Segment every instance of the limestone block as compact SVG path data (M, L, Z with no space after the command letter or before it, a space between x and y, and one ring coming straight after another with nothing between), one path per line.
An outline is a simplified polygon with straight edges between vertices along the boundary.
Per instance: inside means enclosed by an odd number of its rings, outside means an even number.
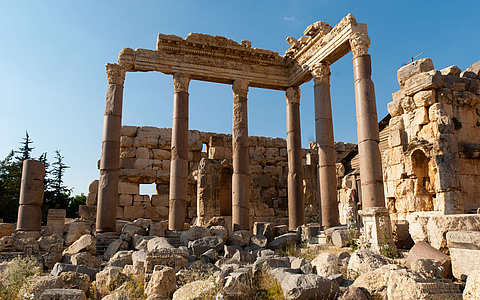
M50 235L55 234L61 237L63 236L65 223L66 210L64 209L49 209L47 217L47 226L45 230L45 234Z
M161 195L152 195L151 198L151 202L153 206L168 206L169 204L168 194L165 194Z
M133 205L136 206L151 206L151 203L149 195L134 195L133 198Z
M416 109L415 102L413 101L413 97L407 96L403 98L400 104L405 114L411 112Z
M403 146L396 146L398 147L391 148L390 151L390 163L391 165L398 164L402 163L402 162L404 159L403 150Z
M392 117L389 122L389 126L390 130L404 130L405 127L404 126L403 116L395 116L397 117Z
M421 107L419 108L414 110L414 114L415 114L412 124L412 126L417 126L426 124L429 122L428 115L428 111L426 107Z
M440 72L436 70L433 70L428 72L422 73L415 75L407 80L406 80L404 89L407 96L411 96L420 91L430 89L441 88L443 83L443 77Z
M189 140L188 145L189 152L190 151L201 151L203 147L203 143L199 140Z
M124 218L127 219L134 219L141 218L145 217L145 208L142 206L127 206L125 207L124 208Z
M159 139L155 137L147 137L146 140L146 147L150 150L158 148L159 143Z
M139 184L149 184L154 183L157 179L157 171L152 169L142 170L127 170L123 169L119 171L119 176L120 180L128 182L133 182ZM168 171L166 174L168 180Z
M63 251L63 255L72 255L81 252L88 252L91 254L96 254L96 240L93 236L89 234L84 234L86 235L83 235L66 249Z
M87 194L87 199L86 204L89 205L95 205L97 204L97 200L98 196L97 193L91 193Z
M131 137L125 136L121 136L120 143L120 147L122 148L133 147L133 143L134 139Z
M145 147L140 147L136 148L136 158L143 159L149 159L151 154L150 153L150 149L149 149ZM152 158L153 156L153 150L152 152Z
M137 147L135 148L142 147L146 147L147 145L147 139L146 137L142 137L138 136L134 138L134 140L133 147Z
M392 117L398 116L402 114L403 114L403 108L401 104L401 101L399 100L395 101L395 100L393 101L388 103L387 105L387 109L389 113Z
M406 142L406 135L404 131L402 130L396 129L390 131L388 142L389 142L389 147L392 148L396 147L397 146L401 146L405 144Z
M478 105L479 101L479 96L469 91L453 91L453 103L454 103L460 106L469 106L474 108Z
M171 157L171 152L167 150L159 149L152 149L153 157L154 158L160 160L169 160Z
M434 69L433 63L431 59L429 58L425 58L423 59L417 60L409 64L404 66L397 71L397 77L398 81L401 86L405 84L408 79L417 74L430 71Z
M413 99L415 103L416 107L420 107L429 106L436 102L436 95L435 90L423 90L425 91L420 91L413 96Z
M459 76L461 72L461 70L455 65L451 65L453 66L450 66L441 70L440 69L441 74L445 76L448 75Z
M131 206L133 202L133 195L127 194L119 194L119 200L118 205L121 206Z
M158 219L160 216L156 208L151 206L146 206L145 209L145 218L152 219Z
M327 252L319 254L315 259L313 259L311 263L314 271L318 275L322 276L323 277L327 277L333 275L338 274L338 257L335 255Z
M448 252L447 241L445 237L448 231L480 231L480 214L457 214L455 215L445 215L433 216L428 219L427 226L428 237L431 245L436 248L444 252Z
M479 61L477 62L476 62L460 74L461 77L474 78L480 79L480 61Z
M134 158L136 154L136 148L134 147L129 147L127 148L121 148L120 158Z
M140 126L142 127L138 127L137 136L154 137L159 138L161 133L160 129L156 127L148 126Z
M42 300L87 300L86 296L84 291L77 289L67 289L60 288L56 289L46 289L41 295L39 299Z
M208 158L211 159L232 159L232 152L231 148L219 147L210 147L208 150Z
M166 171L170 171L171 164L171 160L163 160L162 163L162 170Z
M89 193L98 193L98 188L99 180L92 180L89 184Z
M285 148L280 148L279 151L279 156L286 157L288 153L287 154L287 149Z
M480 269L478 269L472 272L471 272L467 278L465 288L463 292L463 299L466 300L473 300L480 299Z
M349 261L348 266L347 274L348 278L355 278L363 274L368 273L388 264L392 264L394 261L377 253L375 253L367 249L359 249L352 253Z
M138 194L139 192L139 184L121 181L119 182L118 193L121 194Z
M474 271L480 269L480 231L448 231L446 235L447 243L452 261L452 270L455 278L463 280Z
M279 155L279 149L277 148L266 148L265 151L265 156L274 156L274 157Z
M412 265L417 261L421 259L429 259L433 261L436 265L442 266L443 269L441 275L444 278L451 278L451 258L447 255L442 252L431 246L427 242L419 241L412 247L407 258L406 263L407 268L412 268Z
M81 219L86 220L95 220L96 218L96 205L80 205L79 208L79 215Z
M176 288L176 282L175 269L163 265L160 269L155 269L150 280L146 286L145 293L148 296L155 294L155 295L159 295L160 299L167 299L171 297Z
M136 136L137 132L137 127L135 126L129 126L123 125L121 129L121 135L124 136L132 137Z
M172 300L189 300L200 299L204 295L214 295L217 287L217 283L215 283L213 279L209 279L205 280L200 280L191 282L184 285L174 292Z

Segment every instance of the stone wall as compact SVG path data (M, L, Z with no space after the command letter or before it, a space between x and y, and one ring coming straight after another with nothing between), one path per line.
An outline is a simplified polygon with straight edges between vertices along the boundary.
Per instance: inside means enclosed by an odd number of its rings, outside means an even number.
M388 111L392 117L389 126L389 148L383 156L385 192L387 205L394 218L404 219L414 212L429 211L441 214L475 212L480 205L480 187L476 184L480 178L480 119L479 115L480 83L478 72L478 62L463 73L457 66L452 66L439 71L434 69L432 59L426 58L414 62L399 69L397 76L401 89L392 95L393 101L388 104Z
M171 137L171 129L166 128L123 126L121 140L121 164L119 190L119 206L117 210L117 218L130 220L142 217L157 220L164 220L168 218L169 181ZM206 224L212 217L231 215L232 139L230 134L222 134L189 130L189 178L187 208L187 223L198 216L198 224ZM250 185L250 219L252 224L256 221L268 221L276 224L288 224L287 176L288 172L286 140L279 138L260 137L250 136L249 141ZM315 149L303 149L302 154L304 161L304 188L307 222L316 221L318 217L316 166L317 156ZM86 205L95 206L97 199L98 181L93 181L90 186ZM156 184L156 195L141 195L139 184Z

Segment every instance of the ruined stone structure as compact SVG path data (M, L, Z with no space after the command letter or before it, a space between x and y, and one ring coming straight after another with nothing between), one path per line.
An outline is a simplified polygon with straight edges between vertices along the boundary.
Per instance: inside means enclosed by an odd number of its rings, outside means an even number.
M480 118L478 114L480 95L480 82L477 74L467 70L462 73L458 67L452 66L439 71L435 70L431 59L425 58L414 62L398 70L397 76L401 89L392 95L393 101L387 105L391 117L389 128L389 149L385 152L384 167L385 188L389 211L397 219L406 219L412 212L434 212L438 214L476 213L480 205L478 181L480 177L480 163L479 159L480 143Z
M247 113L247 95L249 86L286 91L287 107L287 145L288 168L287 185L289 228L294 229L305 223L305 205L303 183L299 106L300 96L299 86L313 78L315 82L315 112L316 140L318 147L318 172L322 223L326 228L339 224L337 198L337 181L329 86L330 65L352 50L353 56L358 134L364 209L375 208L380 212L385 207L383 189L374 87L371 78L371 64L368 52L370 41L365 24L357 23L353 15L349 15L333 28L325 22L317 22L309 26L300 39L288 38L289 48L283 57L269 50L253 48L248 40L240 44L228 39L200 34L191 34L186 38L170 35L159 34L156 50L124 48L118 55L118 64L106 64L109 85L107 93L98 196L97 223L97 232L114 231L116 214L113 210L118 206L119 183L122 91L126 72L157 71L174 76L174 102L169 179L169 230L180 231L186 219L189 183L188 136L188 85L190 80L200 80L228 84L232 84L233 96L232 173L232 229L250 229L251 188L249 154L249 143ZM225 184L222 194L229 190L229 184ZM374 229L371 234L374 240L376 234Z

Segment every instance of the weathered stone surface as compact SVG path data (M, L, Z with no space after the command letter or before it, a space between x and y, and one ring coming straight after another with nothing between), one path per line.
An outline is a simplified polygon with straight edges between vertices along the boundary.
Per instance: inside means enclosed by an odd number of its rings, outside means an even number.
M60 252L60 254L63 250L63 238L55 234L52 235L44 236L43 236L38 239L38 242L40 251L51 252Z
M50 274L37 274L28 278L28 282L26 282L20 290L18 294L23 295L28 291L34 295L34 299L39 299L44 292L48 289L63 288L65 284L61 278Z
M132 255L134 251L130 250L131 251L120 251L115 254L108 262L109 267L110 266L123 268L126 265L131 265L133 264Z
M91 281L89 276L85 274L76 272L68 271L70 272L64 272L60 274L60 278L65 282L65 288L70 289L77 289L81 290L85 293L88 293L90 287Z
M342 296L341 300L372 300L372 297L369 292L365 288L359 287L350 286L346 293Z
M455 65L451 65L453 66L450 66L441 70L440 71L442 75L447 76L445 75L459 76L461 72L461 70Z
M268 241L269 242L270 242L274 239L275 233L274 227L273 227L272 223L264 222L255 222L253 228L253 235L262 235L266 237Z
M72 244L82 236L89 233L86 226L85 222L79 221L75 221L68 226L68 232L65 237L65 243L68 247Z
M247 230L238 230L229 234L227 241L227 244L231 246L235 246L244 247L248 245L252 236L251 232Z
M185 258L189 256L188 251L183 250L178 248L171 249L159 249L148 252L146 258L146 273L152 273L155 266L158 265L163 265L168 266L173 268L177 271L187 266L188 260Z
M425 59L420 59L413 62L409 64L404 66L397 71L397 75L398 83L403 86L408 79L417 74L430 71L434 69L433 63L431 59L429 58L423 58Z
M366 272L362 274L356 279L352 285L354 287L362 287L366 289L371 295L375 294L383 296L383 299L386 299L386 292L388 284L388 280L392 271L401 269L400 265L392 264L388 264L376 269L372 271Z
M263 257L258 257L254 263L252 270L252 271L254 275L258 272L267 267L271 269L278 268L290 268L290 261L288 258L284 257L265 256Z
M111 243L110 244L107 248L104 254L105 261L106 260L110 260L110 259L120 248L123 242L121 239L117 239Z
M460 77L475 78L480 79L480 61L479 61L477 62L476 62L461 73Z
M467 278L465 288L463 292L463 299L466 300L473 300L480 299L480 269L477 269L469 274Z
M77 289L63 289L59 288L61 289L49 289L45 290L39 299L42 300L87 300L85 292L81 290Z
M80 265L76 265L63 263L57 262L54 266L51 272L51 274L55 276L59 276L64 272L70 272L68 271L76 272L88 275L91 279L98 271L98 269L87 267L89 266Z
M457 215L453 215L433 216L429 218L427 225L427 229L429 241L431 246L444 252L448 252L447 244L446 235L448 231L480 231L480 215L476 214L461 214Z
M44 266L49 269L53 267L56 263L61 261L63 256L61 252L49 252L47 253L42 255Z
M13 234L13 224L11 223L0 223L0 238L1 238L5 236L11 236L9 235Z
M212 236L218 236L223 239L222 240L226 241L228 234L228 233L227 229L223 226L217 225L218 226L213 226L209 227L210 232Z
M265 248L267 245L268 240L265 236L261 235L255 235L251 237L250 242L250 248L255 249L261 248Z
M411 96L420 91L423 90L438 88L442 87L443 81L442 75L438 70L433 70L428 72L418 74L413 76L406 81L404 87L404 91L406 95Z
M191 300L198 299L202 297L211 298L215 297L214 293L216 286L215 282L212 280L197 280L199 281L194 281L186 284L177 290L173 295L173 300Z
M167 299L171 297L176 288L176 282L175 269L165 266L161 270L157 270L157 269L153 272L152 276L145 289L145 294L148 296L155 294L159 295L165 299Z
M196 239L196 240L189 243L189 248L192 249L193 254L198 256L210 249L213 249L218 252L222 250L224 245L224 241L221 237L217 236L208 236L200 239Z
M452 259L452 268L453 276L458 279L465 280L467 276L468 276L476 270L480 270L480 232L476 231L449 231L446 236L449 250L450 250L450 256Z
M335 299L339 294L340 290L336 282L324 278L315 274L295 274L287 272L272 272L273 275L280 283L285 299Z
M207 228L199 226L193 226L188 230L182 233L180 239L183 244L183 245L188 246L188 242L191 241L209 236L211 235L210 230Z
M82 236L66 249L63 251L63 255L72 255L81 252L88 252L92 254L96 254L96 239L92 236L88 234Z
M385 265L394 263L394 261L388 258L376 253L366 249L359 249L352 253L348 265L347 276L351 279L356 278L361 275L379 268Z
M314 271L318 275L322 276L323 277L327 277L338 273L338 257L335 255L327 252L319 254L315 259L313 259L311 263Z
M96 280L95 280L97 287L97 289L104 291L112 291L116 288L119 278L120 280L122 276L126 276L120 272L121 268L117 267L107 266L107 267L103 269L103 270L96 274Z
M147 246L147 251L152 251L158 249L169 249L174 247L169 243L167 239L163 237L156 237L149 240L148 239Z
M268 244L268 248L275 250L280 249L286 246L290 243L295 243L299 241L300 241L300 236L296 233L287 233L280 236L276 237L273 241Z
M443 267L442 277L447 278L451 277L451 258L447 255L440 251L434 248L427 243L422 241L418 241L410 251L406 261L407 268L410 268L412 263L420 259L430 259L439 265Z

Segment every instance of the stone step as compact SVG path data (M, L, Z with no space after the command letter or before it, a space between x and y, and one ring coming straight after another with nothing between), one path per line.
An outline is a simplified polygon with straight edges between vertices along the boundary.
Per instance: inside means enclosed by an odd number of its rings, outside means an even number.
M119 239L120 235L116 233L103 233L101 234L96 234L95 237L97 241L96 247L97 249L97 253L103 255L110 244L116 240Z
M183 231L173 231L167 230L165 233L165 237L172 246L177 247L181 246L183 245L181 241L180 242L181 233L182 235Z

